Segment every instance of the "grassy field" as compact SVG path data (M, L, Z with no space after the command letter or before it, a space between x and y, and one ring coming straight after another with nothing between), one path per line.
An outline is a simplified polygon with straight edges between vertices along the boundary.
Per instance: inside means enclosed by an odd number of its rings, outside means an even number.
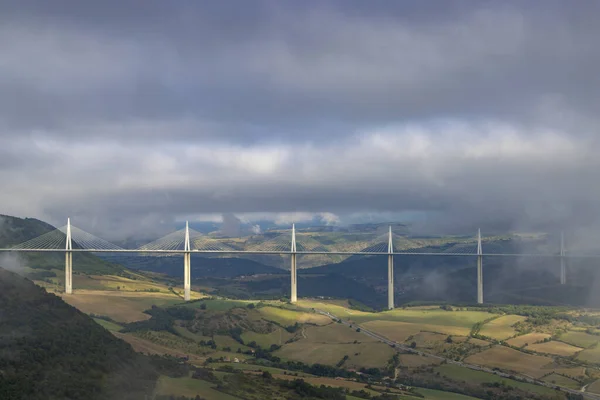
M428 365L437 365L441 363L441 360L435 358L427 357L415 354L403 354L399 355L400 366L413 367L418 367Z
M470 333L471 328L469 327L448 326L399 322L374 320L372 321L361 323L360 326L378 333L392 340L399 342L405 341L409 336L414 335L421 331L435 332L447 335L466 336Z
M250 331L244 332L241 336L245 344L246 343L250 343L251 341L255 341L259 345L264 348L268 348L274 344L279 345L283 345L286 341L294 336L294 335L281 328L277 328L274 332L267 334L262 334Z
M259 365L253 364L241 363L223 362L225 363L211 363L210 366L212 368L218 368L224 366L229 366L235 369L245 371L267 371L273 374L283 374L285 370L277 368L267 367ZM299 377L308 378L316 376L309 374L299 371L294 371L294 374L297 373Z
M117 333L113 332L114 335L130 344L135 351L146 354L169 355L178 357L184 354L184 353L175 349L159 344L128 334ZM192 354L187 354L190 358L190 362L197 364L199 364L204 361L204 357L197 356Z
M440 372L440 374L456 381L467 381L473 383L498 383L503 382L507 385L527 391L540 394L546 394L550 395L555 394L555 391L547 387L535 385L501 377L493 374L481 371L477 371L455 365L445 364L435 368L435 372Z
M587 391L593 393L600 394L600 379L594 382L587 387Z
M241 344L229 336L219 335L215 335L214 340L220 350L224 347L228 347L232 349L232 351L236 351L239 347L242 351L248 350L250 348L246 346Z
M584 332L570 331L560 336L560 340L562 341L578 347L587 348L592 347L600 341L600 336L592 335Z
M480 331L480 334L495 339L500 340L504 340L510 337L515 335L517 333L512 327L515 323L523 321L527 318L526 317L514 315L506 315L495 319L485 324Z
M213 389L216 385L205 381L189 378L172 378L164 376L161 376L156 387L156 395L165 395L195 397L197 394L208 400L240 400L237 398Z
M484 366L492 368L498 368L510 371L514 371L532 377L537 378L545 374L540 368L552 362L551 358L543 356L531 355L503 346L496 346L473 355L465 359L465 362Z
M468 341L471 344L475 346L481 347L485 347L490 345L491 343L487 341L475 338L469 338Z
M516 337L511 339L506 342L512 346L521 347L526 344L531 345L539 341L543 341L545 339L550 337L551 335L544 333L535 332Z
M444 343L448 336L448 335L441 334L428 332L421 332L413 336L412 342L413 340L419 348L431 349L440 345Z
M149 319L149 315L143 313L143 311L149 309L153 305L159 306L176 304L181 302L181 299L172 294L135 292L101 291L83 291L78 291L71 295L62 295L63 300L83 312L109 316L115 321L125 323Z
M356 332L356 328L350 328L344 325L333 322L327 325L315 327L311 326L304 329L301 333L304 342L321 343L353 343L354 341L365 342L378 342L377 340L369 336Z
M582 385L578 382L572 379L568 378L564 376L554 373L542 379L545 382L573 389L579 390Z
M200 308L204 304L207 310L222 311L226 311L236 307L247 307L249 303L256 304L259 302L253 301L236 300L222 299L205 299L207 300L198 301L186 304L187 307L196 308Z
M106 329L112 332L117 332L121 330L122 326L110 321L102 320L104 319L93 318L95 322L102 326Z
M576 359L579 360L592 363L600 363L600 346L595 346L597 347L586 349L584 350L577 355Z
M213 340L212 339L212 337L207 336L203 336L203 335L191 332L187 329L186 328L175 325L174 328L177 333L181 336L185 337L192 340L196 342Z
M310 364L319 363L329 365L336 365L346 354L349 358L344 365L346 368L376 367L380 368L386 365L394 353L394 350L389 346L382 343L333 344L315 343L303 340L288 344L274 353L276 356L286 359L300 361Z
M527 346L527 349L538 352L568 357L584 349L573 346L562 342L554 341L550 341L550 342L534 344Z
M478 400L473 397L455 393L438 391L438 390L419 388L416 392L424 396L425 400Z
M554 371L559 374L578 379L585 379L586 377L586 372L585 374L586 368L584 367L572 367L570 368L554 368Z
M331 323L331 319L320 314L301 312L285 309L273 307L260 307L258 310L262 317L267 320L272 321L284 326L294 325L296 322L301 323L308 323L318 325L325 325Z

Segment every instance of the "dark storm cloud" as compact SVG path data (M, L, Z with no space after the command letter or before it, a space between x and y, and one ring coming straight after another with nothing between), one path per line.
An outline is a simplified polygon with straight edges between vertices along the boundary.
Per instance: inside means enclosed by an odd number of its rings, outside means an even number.
M419 222L424 229L471 229L480 225L503 229L532 226L550 229L559 225L597 222L597 166L600 81L595 77L600 67L598 46L600 3L556 1L540 3L454 1L450 2L274 1L240 2L226 1L136 2L20 1L0 3L0 178L3 188L0 201L4 213L43 217L59 223L69 214L98 229L113 230L118 226L164 226L183 216L199 214L326 212L349 216L364 213L425 212L431 219Z

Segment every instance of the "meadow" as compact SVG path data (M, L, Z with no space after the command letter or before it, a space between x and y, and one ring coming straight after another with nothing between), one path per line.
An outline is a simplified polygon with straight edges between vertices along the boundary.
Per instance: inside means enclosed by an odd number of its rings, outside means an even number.
M498 368L509 371L514 371L531 377L538 378L546 373L541 368L549 364L554 360L548 357L528 354L503 346L495 346L491 348L470 356L464 360L467 363L474 364L492 368Z
M585 348L589 348L597 344L600 340L600 336L595 335L591 335L585 332L574 331L570 331L565 333L560 336L560 340L566 343L579 347Z
M545 333L533 332L510 339L506 343L512 346L521 347L527 345L532 345L537 342L540 342L547 338L551 337L551 335Z
M567 357L572 355L584 349L573 346L569 344L557 341L549 341L549 342L534 344L528 346L527 349L537 352Z
M517 333L513 327L512 327L515 323L524 321L526 317L514 315L505 315L484 324L479 333L484 336L499 340L504 340L510 337L515 335Z

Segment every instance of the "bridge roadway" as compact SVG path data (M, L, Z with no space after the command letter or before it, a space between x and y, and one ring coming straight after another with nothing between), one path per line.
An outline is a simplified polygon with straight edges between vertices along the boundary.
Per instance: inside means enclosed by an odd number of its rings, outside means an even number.
M78 253L128 253L151 254L184 254L188 253L209 254L253 254L290 255L294 254L301 255L401 255L428 256L443 256L476 257L480 255L473 253L455 253L433 252L404 252L400 251L390 252L370 252L366 251L362 252L326 251L284 251L278 250L274 251L262 250L200 250L196 249L192 250L166 250L154 249L150 250L138 249L74 249L70 250L62 249L40 249L0 248L0 252L45 253L63 253L67 252ZM486 257L522 257L565 258L600 258L600 255L590 254L566 254L562 257L560 254L538 253L483 253L479 256Z
M317 313L324 315L347 326L353 326L360 328L360 332L377 340L387 344L397 349L416 354L440 360L445 362L474 370L490 373L509 379L511 375L516 377L516 374L510 374L480 366L466 363L449 359L433 354L414 349L407 345L390 340L374 332L368 330L356 324L353 324L338 317L326 311L315 309ZM587 399L600 400L600 396L580 390L576 390L548 383L525 376L519 375L520 380L533 384L547 387L553 389L559 388L560 391L573 394L582 395ZM583 390L588 386L586 385Z

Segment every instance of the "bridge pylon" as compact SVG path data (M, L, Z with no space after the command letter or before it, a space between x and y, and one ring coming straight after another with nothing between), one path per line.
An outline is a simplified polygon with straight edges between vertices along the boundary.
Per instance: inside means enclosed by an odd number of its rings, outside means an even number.
M388 250L388 309L390 310L394 309L395 304L394 303L394 271L393 246L392 229L390 225L389 229Z
M293 224L292 227L291 253L291 266L290 270L291 276L291 284L290 303L297 303L297 264L296 243L295 224Z
M191 249L190 242L189 225L186 220L185 236L184 243L184 301L190 301L191 297L191 252L190 254Z
M65 250L65 294L72 294L72 238L71 229L70 218L68 218L67 223L66 239Z
M483 304L483 265L482 260L483 262L482 242L481 235L481 229L478 230L477 245L477 304Z
M564 237L564 232L561 232L560 253L560 284L562 285L566 284L566 258L565 260L566 251Z

